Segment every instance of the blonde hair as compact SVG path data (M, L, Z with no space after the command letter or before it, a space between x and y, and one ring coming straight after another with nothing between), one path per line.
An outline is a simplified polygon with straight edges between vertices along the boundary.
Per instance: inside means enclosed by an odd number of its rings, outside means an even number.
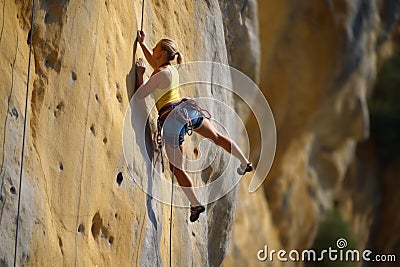
M176 55L177 55L177 63L180 64L182 63L182 56L180 52L178 52L178 48L176 42L170 39L166 38L160 40L162 50L163 50L167 51L168 55L168 59L169 61L174 60Z

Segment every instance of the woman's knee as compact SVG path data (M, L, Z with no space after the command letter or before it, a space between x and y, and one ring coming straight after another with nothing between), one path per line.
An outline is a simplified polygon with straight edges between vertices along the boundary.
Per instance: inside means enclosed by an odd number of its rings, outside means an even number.
M171 164L170 165L170 169L173 174L177 179L179 185L181 186L188 187L192 186L190 179L187 176L184 172L184 171Z

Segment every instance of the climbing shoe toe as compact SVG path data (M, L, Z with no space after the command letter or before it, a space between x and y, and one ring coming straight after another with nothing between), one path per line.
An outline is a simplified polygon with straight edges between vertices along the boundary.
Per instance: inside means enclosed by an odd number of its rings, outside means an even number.
M201 213L205 211L205 207L201 205L200 206L192 207L190 209L191 214L190 215L190 220L191 222L195 222L199 217Z
M250 172L254 170L254 168L252 164L253 163L248 162L246 166L240 165L241 166L237 169L237 173L240 175L243 175L248 172Z

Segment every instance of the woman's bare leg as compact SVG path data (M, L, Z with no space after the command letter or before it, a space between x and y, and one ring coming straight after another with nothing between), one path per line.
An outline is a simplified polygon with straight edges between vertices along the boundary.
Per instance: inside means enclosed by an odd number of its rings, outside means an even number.
M228 137L223 135L218 132L208 119L204 118L202 124L199 128L195 129L196 132L203 136L212 140L217 145L221 147L234 156L238 159L240 160L242 166L246 166L247 163L249 163L248 159L246 158L238 146L233 140Z
M191 179L188 175L183 169L182 166L183 160L182 156L183 150L183 146L181 145L178 147L174 147L170 145L165 145L168 158L170 162L170 168L173 173L177 179L179 184L184 192L188 198L190 202L192 207L196 207L201 205L195 193L193 188L193 184Z

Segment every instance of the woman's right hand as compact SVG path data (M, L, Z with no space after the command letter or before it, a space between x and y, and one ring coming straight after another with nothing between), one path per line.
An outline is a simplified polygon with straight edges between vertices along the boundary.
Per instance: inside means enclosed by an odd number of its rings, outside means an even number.
M145 35L144 31L138 30L137 33L137 38L138 42L142 44L144 41Z
M136 72L138 75L142 75L142 77L145 72L146 68L145 66L142 58L139 58L138 62L137 60L136 63Z

